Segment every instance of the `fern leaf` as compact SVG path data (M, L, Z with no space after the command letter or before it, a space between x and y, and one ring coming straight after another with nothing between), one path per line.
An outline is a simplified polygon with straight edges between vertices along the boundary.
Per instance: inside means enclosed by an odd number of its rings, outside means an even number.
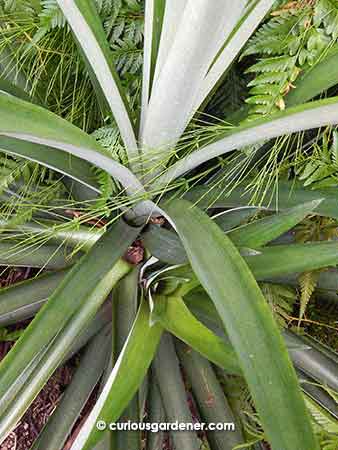
M65 26L66 22L65 18L56 1L57 0L41 0L42 10L39 16L40 20L41 27L46 31L48 31L57 27L61 28Z
M272 311L277 322L281 328L286 328L288 325L288 320L293 310L293 308L297 298L297 296L294 289L284 286L276 284L268 283L261 283L260 286L265 297L272 310Z
M249 120L258 116L268 114L276 110L285 108L284 96L292 89L301 71L306 70L318 61L323 52L338 38L338 0L319 0L315 1L305 0L297 2L288 2L272 13L273 17L261 26L249 42L242 56L257 55L259 60L247 69L247 73L255 74L255 78L250 82L248 87L260 86L259 92L248 92L254 99L247 99L247 103L254 106L249 109ZM277 88L272 90L271 85ZM271 96L269 100L265 95ZM261 105L258 109L257 104Z
M330 35L336 40L338 36L338 4L337 0L317 0L315 7L314 22L317 27L322 24L324 24L326 31Z
M299 320L302 320L306 311L308 304L317 285L318 280L320 271L312 271L310 272L306 272L300 275L298 279L300 287L300 305Z

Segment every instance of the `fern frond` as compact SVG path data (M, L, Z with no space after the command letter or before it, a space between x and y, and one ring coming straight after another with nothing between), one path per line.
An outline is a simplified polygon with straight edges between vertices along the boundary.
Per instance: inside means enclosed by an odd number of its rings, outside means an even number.
M313 145L311 153L305 155L301 155L295 162L295 171L299 179L303 182L304 186L309 186L313 189L317 189L338 186L338 133L335 129L332 134L332 139L328 137L326 133L323 134L322 142L320 146L317 142Z
M37 13L38 7L38 1L24 0L4 0L0 3L5 13L11 13L34 15Z
M330 433L332 438L335 438L334 433L338 433L338 426L334 418L311 399L309 397L305 397L306 401L306 405L316 425L322 429L327 433Z
M296 14L287 12L277 17L274 17L266 23L262 25L249 42L242 56L242 57L255 54L264 55L288 55L292 56L296 54L301 44L301 37L298 32L299 16Z
M99 169L95 169L94 172L101 191L99 198L95 201L94 205L90 207L92 209L98 212L98 215L102 215L108 217L110 216L111 210L109 206L109 202L111 201L112 197L118 193L119 189L118 185L116 183L108 173L104 171Z
M66 20L63 14L58 5L56 0L42 0L41 3L42 7L42 11L39 15L40 19L40 24L44 31L46 32L57 27L61 28L65 26Z
M292 313L294 305L297 299L296 293L294 289L281 285L269 283L261 283L260 285L262 292L271 308L275 318L277 322L281 328L286 328L288 325L288 321Z
M117 70L122 76L127 73L131 74L135 74L139 71L142 66L143 60L143 53L141 49L131 40L127 40L117 39L112 46L113 53L115 64Z
M284 96L292 89L296 87L295 82L302 71L306 70L318 61L325 50L334 43L338 36L338 17L337 0L307 0L296 2L289 2L273 12L272 17L267 23L263 24L250 41L242 56L257 55L259 59L257 63L250 66L247 72L256 76L247 86L255 89L249 91L250 97L246 101L251 106L249 113L249 119L256 118L261 115L266 115L285 108Z
M113 125L102 127L96 130L92 134L93 136L102 147L109 151L113 159L123 163L127 162L125 150L122 144L120 134L117 126L114 123ZM100 187L101 194L94 204L94 209L107 216L108 217L111 212L109 207L109 203L114 195L116 195L120 190L119 185L113 180L111 176L101 169L95 168L94 171L97 181Z
M302 273L298 278L300 289L300 305L299 320L302 320L306 311L308 304L316 288L320 272L321 271L313 271L309 272Z
M326 30L327 34L331 35L334 39L338 38L338 0L317 0L315 7L315 12L314 16L315 26L319 26L323 24Z

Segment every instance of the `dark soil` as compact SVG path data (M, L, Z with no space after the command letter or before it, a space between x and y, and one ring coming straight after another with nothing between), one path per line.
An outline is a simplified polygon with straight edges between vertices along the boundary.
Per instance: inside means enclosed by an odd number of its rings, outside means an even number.
M65 366L57 370L40 393L17 426L5 441L0 446L0 450L28 450L31 446L57 405L65 388L69 384L74 369L67 366Z

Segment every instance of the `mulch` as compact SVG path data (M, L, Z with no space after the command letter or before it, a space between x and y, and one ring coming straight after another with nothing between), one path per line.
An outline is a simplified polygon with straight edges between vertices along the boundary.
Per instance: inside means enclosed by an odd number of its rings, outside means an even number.
M66 387L70 382L73 371L74 370L66 365L56 371L27 411L17 426L5 441L0 446L0 450L29 450L35 440L50 416L55 409Z

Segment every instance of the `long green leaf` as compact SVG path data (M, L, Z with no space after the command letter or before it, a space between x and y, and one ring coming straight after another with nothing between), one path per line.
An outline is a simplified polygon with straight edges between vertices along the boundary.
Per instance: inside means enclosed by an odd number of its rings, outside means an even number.
M144 192L142 185L132 173L125 167L112 159L108 153L90 136L65 120L42 108L0 92L0 149L2 145L2 137L18 139L22 141L45 146L44 148L50 150L48 156L50 163L57 167L57 161L54 160L51 148L55 148L85 160L101 168L117 179L126 189L128 193L132 193L140 195ZM30 157L27 149L27 154L22 156ZM34 158L39 161L35 154ZM41 159L43 165L45 161ZM64 168L64 163L61 172Z
M254 275L257 279L261 279L295 273L310 271L329 266L334 266L338 264L338 243L335 241L329 241L327 242L318 242L303 244L281 245L276 245L259 250L259 254L246 256L245 258Z
M136 267L123 279L119 283L114 290L115 322L116 335L115 338L115 345L116 355L120 354L133 326L137 314L138 304L138 283L139 271ZM124 450L127 448L131 448L135 450L139 450L141 442L140 431L125 430L127 431L117 431L115 436L116 442L116 450ZM131 420L131 422L138 422L140 416L139 411L139 407L137 395L135 395L127 407L123 412L120 420L122 423Z
M106 301L99 310L96 314L94 318L89 322L85 328L72 343L68 352L64 359L62 364L71 358L75 355L95 336L108 324L112 325L112 306L111 301Z
M182 200L171 202L165 209L175 223L193 268L201 283L213 300L235 350L268 438L274 450L315 450L319 448L314 436L296 376L283 341L267 304L248 267L232 243L207 215L197 209L192 209L188 202Z
M5 437L20 419L53 373L67 358L73 349L74 344L84 331L102 304L109 294L115 282L125 274L128 269L124 266L124 271L117 263L109 272L102 277L91 294L87 296L80 308L76 311L53 339L51 342L47 342L41 351L15 380L1 400L2 404L2 408L0 418L0 436ZM16 357L16 361L20 358Z
M159 46L156 61L154 61L154 67L155 69L154 78L155 83L162 71L174 42L179 27L182 19L185 8L189 0L174 0L168 1L166 0L158 3L162 3L162 9L164 5L164 15L162 19L162 27Z
M319 199L284 211L276 215L270 216L243 226L230 230L227 234L236 246L242 247L255 248L262 246L278 237L293 227L307 216L308 214L317 209L321 202L321 199ZM185 250L177 235L174 232L154 226L150 226L142 238L145 245L153 255L162 261L172 264L184 264L188 262ZM221 221L221 228L226 229L230 226L238 222L235 217L229 217L229 224L227 220L227 213L221 216L217 216L215 221L218 225ZM239 220L247 216L252 216L254 208L247 208L248 212L244 211L238 211L238 218Z
M91 76L95 78L103 93L116 121L127 149L130 157L134 158L138 156L138 152L137 145L130 114L127 107L127 103L123 95L121 86L113 64L113 60L107 39L100 19L94 3L86 0L57 0L58 3L79 43L86 61L89 62Z
M222 50L213 64L203 82L196 101L195 104L195 109L196 111L206 98L215 87L224 74L230 66L242 48L246 43L257 27L264 18L272 6L274 2L273 0L256 0L250 4L240 24L233 34L225 44Z
M64 278L66 275L66 270L41 276L21 282L0 290L0 326L3 326L18 322L31 317L38 311L51 295Z
M337 392L338 392L338 364L337 355L328 349L323 348L319 343L309 337L304 337L296 335L290 332L287 332L287 337L296 344L302 344L308 347L304 350L300 348L293 351L292 354L292 358L296 366L313 379Z
M245 0L237 0L235 4L227 0L215 0L211 3L203 0L188 0L185 7L174 39L167 57L164 57L164 63L163 67L154 83L144 128L142 143L144 152L150 153L155 151L159 152L158 157L162 154L168 154L181 136L193 114L193 110L196 94L210 66L218 52L236 24L245 6ZM172 5L182 11L181 2L176 2Z
M36 143L32 143L18 139L1 136L0 141L0 149L4 152L22 157L41 164L45 166L53 169L64 175L66 175L88 187L91 190L95 192L100 192L100 189L95 178L92 167L88 162L73 155L68 155L64 152L55 148L52 148L46 145L41 145Z
M48 348L65 328L72 317L91 298L95 305L98 301L102 302L105 297L95 297L95 290L100 288L103 292L110 288L124 275L130 270L130 265L120 259L140 230L131 228L118 221L113 228L100 239L88 254L81 258L78 264L69 272L64 280L27 328L14 347L2 361L0 365L0 408L2 412L19 391L34 368L44 355L48 353Z
M174 423L176 420L180 423L190 423L193 419L187 402L185 386L182 377L181 372L172 337L168 333L164 333L161 340L160 345L152 366L161 395L168 422ZM176 449L193 450L198 450L202 447L195 431L171 431L172 440Z
M308 215L315 210L322 201L318 200L294 207L275 215L266 217L260 220L255 221L237 228L234 230L227 233L228 236L237 247L247 247L258 248L277 238L292 228L304 219Z
M31 98L27 92L23 89L7 80L6 78L2 77L0 77L0 91L7 92L7 93L15 96L24 100L31 101Z
M108 326L94 338L88 345L81 359L71 383L67 388L60 402L35 442L31 450L62 450L67 439L76 421L79 417L82 409L102 374L106 361L109 348L110 350L111 333L110 326Z
M230 373L237 374L242 374L238 364L237 358L231 346L227 344L196 319L190 312L181 298L172 296L167 298L160 296L155 296L154 301L155 305L159 302L164 303L156 315L156 320L159 320L162 326L184 342L207 358L211 361Z
M72 229L65 227L66 229L55 227L55 221L47 220L36 220L22 224L12 225L10 221L0 220L0 229L2 232L15 233L15 238L19 240L29 237L47 238L49 243L65 244L73 248L79 245L83 251L89 250L102 235L104 233L104 229L90 228L76 224Z
M266 194L262 200L259 206L266 207L271 210L283 210L289 208L298 206L300 204L322 199L322 201L316 208L315 212L320 215L329 217L338 218L338 209L337 205L338 199L336 189L325 189L313 191L296 182L290 182L282 180L275 186L264 185L262 188ZM235 207L246 206L251 203L252 194L246 191L244 187L240 186L234 189L229 192L224 186L220 185L215 187L209 186L197 186L188 191L184 197L192 203L196 203L199 207L204 209L213 208L231 208Z
M61 269L71 265L79 258L80 254L72 255L71 252L60 246L53 245L35 246L27 246L22 242L9 241L0 243L0 265L5 266L30 267L52 269Z
M329 387L334 390L338 391L338 356L329 348L308 336L300 336L285 329L282 334L295 367L315 379L320 383ZM183 298L185 303L191 311L212 329L222 329L222 325L221 320L214 305L203 289L198 289L193 291ZM220 331L220 336L224 339Z
M163 405L163 403L157 382L153 371L151 371L151 377L149 397L148 401L149 417L149 422L156 424L160 423L167 422ZM163 448L164 432L159 430L157 433L152 432L148 432L146 442L147 443L146 450L157 450Z
M96 424L100 419L108 423L117 421L124 410L137 391L142 382L154 356L162 333L162 327L158 324L150 325L149 311L144 301L140 306L138 314L133 327L122 351L97 402L72 446L70 450L89 450L103 437L103 433L96 429Z
M245 207L240 207L231 209L214 215L213 219L218 226L224 231L229 231L241 225L241 223L247 221L256 215L260 210L260 208L248 206L243 206Z
M145 121L153 83L160 42L161 41L162 29L165 8L169 4L164 0L157 1L153 0L148 0L145 4L145 26L143 70L142 85L142 100L141 113L140 136L141 136ZM167 36L167 31L165 31L163 36Z
M258 253L250 255L245 255L244 258L252 271L255 277L260 280L265 280L286 275L333 266L338 265L338 244L334 241L327 242L317 242L302 244L296 244L276 245L269 247L260 248ZM162 261L171 264L187 264L189 260L183 246L178 239L174 232L154 227L149 235L146 235L144 239L146 246L153 255ZM323 272L319 279L319 286L321 289L336 290L335 272ZM291 279L287 284L296 284L295 280ZM154 236L153 240L150 239Z
M160 260L174 265L187 263L187 259L185 251L177 235L173 232L159 227L155 225L150 225L147 230L142 237L142 240L145 246L151 253L153 255Z
M209 424L214 423L235 424L235 418L222 388L210 363L203 357L180 342L177 342L175 346L181 363L191 385L195 397L198 403L198 407L205 422ZM210 431L206 433L213 450L233 450L238 445L243 444L243 437L240 429L235 428L232 432L228 432L225 437L224 431Z
M153 183L155 187L165 186L170 182L206 162L212 159L234 150L242 148L255 143L274 138L287 134L319 127L325 125L332 125L338 123L338 98L334 97L329 99L315 102L291 108L287 110L262 119L256 120L236 128L225 136L217 141L191 153L177 162Z

